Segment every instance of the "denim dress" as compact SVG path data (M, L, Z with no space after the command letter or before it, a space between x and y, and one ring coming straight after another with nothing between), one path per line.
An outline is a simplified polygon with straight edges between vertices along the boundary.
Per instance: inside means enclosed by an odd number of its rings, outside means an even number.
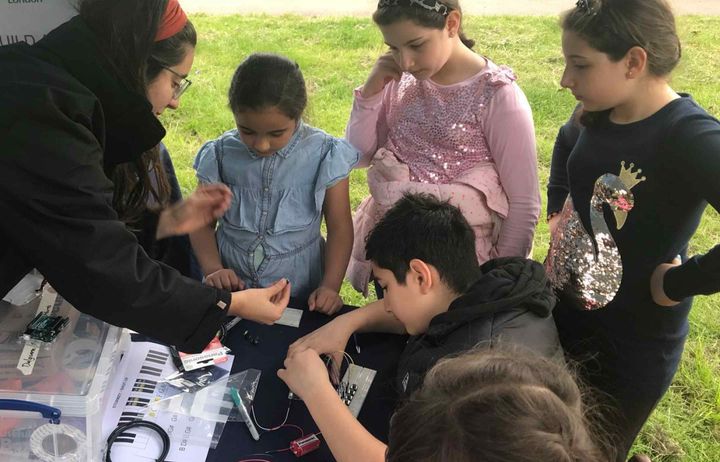
M225 183L233 192L232 205L219 222L216 234L220 256L224 267L233 269L248 287L265 287L282 278L287 278L292 284L292 296L306 297L319 286L323 276L325 243L321 233L322 211L326 190L347 176L359 158L359 153L348 143L301 122L287 145L273 155L266 157L258 156L242 142L236 129L226 132L219 138L205 144L197 154L194 165L200 183Z

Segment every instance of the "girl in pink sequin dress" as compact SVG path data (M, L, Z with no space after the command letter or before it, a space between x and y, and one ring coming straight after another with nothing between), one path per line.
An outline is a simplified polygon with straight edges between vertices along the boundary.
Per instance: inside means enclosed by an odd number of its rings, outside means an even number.
M431 193L459 207L475 231L477 256L480 263L497 256L529 256L540 209L535 138L531 110L524 94L515 83L516 76L509 68L497 65L472 50L474 42L464 36L461 25L462 13L457 0L381 0L373 18L381 30L390 51L378 59L365 84L356 90L353 108L345 136L362 154L358 167L368 167L368 183L371 195L360 204L354 218L355 240L347 275L354 287L366 295L372 269L363 252L365 236L383 214L407 191Z

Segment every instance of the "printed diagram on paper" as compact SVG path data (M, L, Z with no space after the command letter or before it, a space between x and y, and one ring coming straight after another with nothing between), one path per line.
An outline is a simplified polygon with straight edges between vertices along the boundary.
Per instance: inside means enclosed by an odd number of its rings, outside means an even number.
M103 434L104 440L119 425L138 419L155 422L168 432L171 442L170 452L165 460L176 462L205 460L209 451L216 424L189 416L164 412L157 412L148 408L150 404L181 392L162 380L176 371L172 361L169 348L152 342L138 342L132 341L122 360L117 373L108 387L107 403L103 419ZM121 434L112 447L112 460L134 461L156 460L162 449L161 442L155 433L138 427ZM230 370L234 358L229 354L228 361L217 366Z

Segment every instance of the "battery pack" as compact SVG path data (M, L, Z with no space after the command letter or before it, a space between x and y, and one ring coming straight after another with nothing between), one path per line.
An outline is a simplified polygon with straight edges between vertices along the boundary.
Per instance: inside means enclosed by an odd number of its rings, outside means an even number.
M300 457L313 451L317 449L320 445L320 441L315 434L311 434L311 435L301 438L295 440L290 443L290 450L296 457Z

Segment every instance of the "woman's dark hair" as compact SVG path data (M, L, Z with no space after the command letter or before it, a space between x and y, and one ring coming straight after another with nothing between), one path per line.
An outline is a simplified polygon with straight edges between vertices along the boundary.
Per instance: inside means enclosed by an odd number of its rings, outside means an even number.
M197 41L197 34L192 22L188 20L182 30L176 34L166 39L153 43L149 59L147 63L146 76L146 81L149 83L153 81L164 68L179 65L185 58L189 49L195 48Z
M197 44L197 34L190 20L180 32L164 40L156 42L155 37L166 8L167 0L81 0L78 5L79 14L97 37L98 45L107 57L106 63L129 90L145 96L148 84L155 79L163 68L179 64L185 57L187 52ZM133 162L118 165L109 173L114 184L113 205L122 220L131 225L142 217L151 199L161 207L168 203L170 187L156 147L146 152Z
M583 39L593 48L608 55L611 60L620 61L631 48L638 46L646 51L648 58L647 62L649 73L658 77L668 76L677 65L682 55L681 43L677 34L675 19L670 6L665 0L582 0L577 7L565 12L561 19L562 30L574 32ZM581 118L582 122L591 125L600 117L598 113L584 112Z
M474 461L493 462L581 462L606 462L613 459L593 439L594 434L585 418L581 392L573 377L565 367L528 351L509 347L480 348L457 357L440 360L426 375L423 385L394 415L391 420L386 461L391 462L470 462Z
M386 26L404 20L409 20L420 26L443 30L446 24L446 16L437 11L425 9L416 5L394 5L380 7L374 12L373 17L374 22L379 26ZM439 3L446 6L449 11L457 11L462 16L462 11L458 0L443 0ZM471 49L475 46L475 41L467 37L464 33L461 24L458 34L463 44Z
M247 57L237 68L232 79L229 91L229 105L233 113L276 107L289 118L297 121L302 115L307 103L307 96L304 78L298 64L283 56L263 53L256 53Z

